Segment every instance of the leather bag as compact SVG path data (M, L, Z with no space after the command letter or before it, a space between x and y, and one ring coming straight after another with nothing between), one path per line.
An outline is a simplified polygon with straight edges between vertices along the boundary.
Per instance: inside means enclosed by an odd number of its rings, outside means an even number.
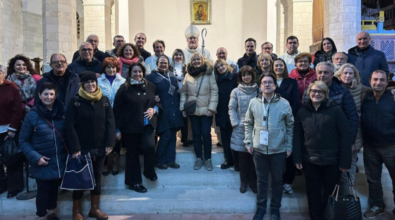
M200 89L203 81L204 75L203 75L201 79L200 85L199 86L198 91L196 95L196 99L191 101L187 101L184 105L184 110L187 115L191 115L195 113L197 104L196 103L197 98L199 95Z

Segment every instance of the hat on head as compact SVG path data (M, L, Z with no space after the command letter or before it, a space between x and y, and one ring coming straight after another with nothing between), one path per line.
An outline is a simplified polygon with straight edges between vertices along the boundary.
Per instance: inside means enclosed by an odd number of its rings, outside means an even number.
M80 82L83 83L90 80L96 81L97 84L97 80L96 73L88 71L84 71L86 72L82 72L80 75Z
M195 38L199 38L200 35L199 30L197 27L191 24L192 25L188 26L185 32L185 37L188 38L192 36L197 37Z

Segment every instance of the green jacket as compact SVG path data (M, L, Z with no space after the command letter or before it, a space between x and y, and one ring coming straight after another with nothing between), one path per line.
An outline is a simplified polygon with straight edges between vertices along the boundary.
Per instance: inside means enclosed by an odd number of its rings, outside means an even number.
M275 94L270 103L268 109L268 146L260 144L260 131L264 129L263 123L264 111L263 112L262 94L259 95L251 100L245 117L245 138L244 142L246 147L251 147L263 154L273 154L282 153L288 151L292 151L292 143L294 119L291 108L288 101L280 96L279 94ZM267 105L266 99L264 104Z

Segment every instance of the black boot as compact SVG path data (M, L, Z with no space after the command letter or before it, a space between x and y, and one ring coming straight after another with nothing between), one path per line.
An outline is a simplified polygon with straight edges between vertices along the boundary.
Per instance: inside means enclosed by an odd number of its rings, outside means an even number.
M266 213L266 210L260 209L258 208L256 211L255 216L254 214L253 220L263 220Z

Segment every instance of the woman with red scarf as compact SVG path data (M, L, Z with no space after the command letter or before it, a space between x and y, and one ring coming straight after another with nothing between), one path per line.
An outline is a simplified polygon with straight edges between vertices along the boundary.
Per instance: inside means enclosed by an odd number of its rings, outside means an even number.
M140 63L144 65L145 67L144 59L140 54L139 50L138 49L134 44L130 43L126 43L119 48L117 52L119 64L120 64L120 73L123 78L128 78L129 66L134 63Z

